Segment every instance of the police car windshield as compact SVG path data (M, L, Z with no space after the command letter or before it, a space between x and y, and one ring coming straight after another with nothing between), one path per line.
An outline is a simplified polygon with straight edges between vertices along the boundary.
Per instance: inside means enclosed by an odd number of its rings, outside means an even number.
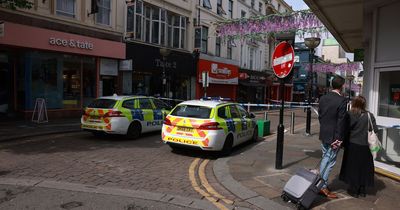
M176 107L171 114L171 115L175 116L184 117L188 117L204 119L209 119L211 111L211 108L207 107L200 106L186 105L180 105Z
M95 100L87 106L89 107L87 108L101 108L106 109L113 108L116 102L116 100L110 99L97 99Z

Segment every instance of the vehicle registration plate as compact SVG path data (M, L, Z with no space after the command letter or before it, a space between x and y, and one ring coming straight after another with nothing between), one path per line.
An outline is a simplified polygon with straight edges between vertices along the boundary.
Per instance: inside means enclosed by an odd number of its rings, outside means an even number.
M193 128L182 127L178 127L177 129L178 131L189 132L193 132Z

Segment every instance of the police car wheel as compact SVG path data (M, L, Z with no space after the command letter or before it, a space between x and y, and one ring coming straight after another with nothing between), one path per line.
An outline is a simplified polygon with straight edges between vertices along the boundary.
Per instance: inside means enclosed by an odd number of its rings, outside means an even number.
M221 153L222 156L227 156L231 154L233 145L233 139L232 135L228 135L223 146Z
M257 142L258 138L258 128L257 125L254 129L251 141L253 142Z
M127 136L128 138L132 139L136 139L140 137L141 133L141 125L137 122L132 122L129 127L128 129Z

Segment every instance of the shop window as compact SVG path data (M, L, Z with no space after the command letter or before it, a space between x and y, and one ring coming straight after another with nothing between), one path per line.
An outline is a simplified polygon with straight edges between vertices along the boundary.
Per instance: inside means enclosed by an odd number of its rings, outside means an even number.
M96 13L96 21L98 24L109 25L110 25L110 21L111 5L111 0L98 0L98 13Z
M379 98L378 107L379 105L378 115L383 117L400 118L400 71L391 71L387 72L380 72L379 80Z
M75 16L75 0L57 0L56 5L56 14L59 15L70 17L74 18Z
M79 57L76 56L64 55L63 64L63 107L66 108L79 108L80 106L81 92L81 65Z
M96 98L97 87L96 84L96 77L97 73L96 68L96 59L94 58L88 57L84 57L82 60L82 65L83 91L83 105L84 107Z

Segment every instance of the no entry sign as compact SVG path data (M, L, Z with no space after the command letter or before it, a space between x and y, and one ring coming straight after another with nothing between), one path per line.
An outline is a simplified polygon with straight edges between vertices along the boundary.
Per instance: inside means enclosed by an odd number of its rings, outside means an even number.
M284 41L285 42L280 42L276 47L273 53L273 58L272 56L273 62L273 68L275 75L279 78L283 78L287 77L290 73L293 67L294 59L294 51L292 46L288 43Z

